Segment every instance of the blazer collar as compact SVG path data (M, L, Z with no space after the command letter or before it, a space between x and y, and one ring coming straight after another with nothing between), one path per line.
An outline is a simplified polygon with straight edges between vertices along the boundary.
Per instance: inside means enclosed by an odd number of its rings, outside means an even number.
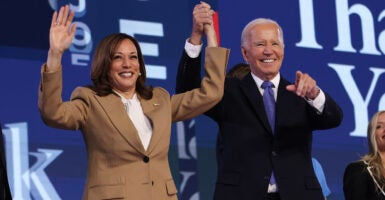
M138 134L134 125L128 116L120 97L116 93L112 93L103 97L95 95L96 99L104 110L107 116L118 131L126 141L130 144L139 152L145 154L145 151Z
M145 116L149 118L150 121L153 126L153 130L151 138L150 143L146 151L143 146L138 133L133 123L130 118L129 118L119 95L113 93L103 97L98 96L96 98L104 109L107 115L124 139L133 146L139 152L145 155L150 154L154 149L157 144L160 140L162 135L157 131L158 127L154 125L158 125L163 122L156 121L159 120L154 117L154 112L161 106L159 102L154 98L148 100L142 99L139 95L137 96L141 104L142 109Z

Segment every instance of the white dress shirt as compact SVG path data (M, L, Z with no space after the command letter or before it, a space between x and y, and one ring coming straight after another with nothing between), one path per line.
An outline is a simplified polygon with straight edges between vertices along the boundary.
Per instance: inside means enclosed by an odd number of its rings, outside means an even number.
M126 110L129 117L133 123L136 129L143 146L146 151L148 147L152 136L152 126L150 121L144 114L139 100L136 93L134 95L131 99L127 99L117 92L115 91L121 98Z

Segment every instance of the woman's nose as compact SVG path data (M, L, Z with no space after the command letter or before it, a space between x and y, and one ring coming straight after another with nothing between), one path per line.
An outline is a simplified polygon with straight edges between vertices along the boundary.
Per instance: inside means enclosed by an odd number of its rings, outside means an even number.
M127 69L130 65L129 59L127 58L123 58L123 64L122 62L123 66L123 67L127 67Z

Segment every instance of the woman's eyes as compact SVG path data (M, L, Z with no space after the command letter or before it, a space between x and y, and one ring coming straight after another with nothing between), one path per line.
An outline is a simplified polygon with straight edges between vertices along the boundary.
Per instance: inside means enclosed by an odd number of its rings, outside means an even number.
M115 60L119 59L123 59L123 56L121 55L114 55L113 58ZM138 58L138 56L136 55L130 55L129 58L131 60L137 60Z
M114 60L119 59L123 58L122 57L121 55L114 55L113 58Z

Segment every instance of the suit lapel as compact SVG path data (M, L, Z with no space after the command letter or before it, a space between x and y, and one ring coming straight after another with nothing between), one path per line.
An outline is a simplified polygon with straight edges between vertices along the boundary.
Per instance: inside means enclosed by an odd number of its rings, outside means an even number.
M263 125L268 131L272 133L272 130L269 124L265 110L262 96L259 91L257 86L251 74L248 74L242 79L241 84L241 88L243 92L246 96L253 108L256 114L258 119L260 119Z
M296 105L298 101L297 101L296 97L298 97L296 95L287 90L286 91L286 86L292 84L281 76L280 82L278 88L277 98L276 105L276 126L281 124L281 122L285 120L285 117L292 117L294 116L289 116L287 108L287 105L294 106ZM293 98L294 96L294 100L293 102Z
M139 152L145 155L145 151L138 134L136 129L132 122L129 118L126 111L125 112L124 106L119 96L115 94L109 94L109 95L102 97L95 95L97 100L103 108L107 116L111 121L111 122L126 141L130 144Z

